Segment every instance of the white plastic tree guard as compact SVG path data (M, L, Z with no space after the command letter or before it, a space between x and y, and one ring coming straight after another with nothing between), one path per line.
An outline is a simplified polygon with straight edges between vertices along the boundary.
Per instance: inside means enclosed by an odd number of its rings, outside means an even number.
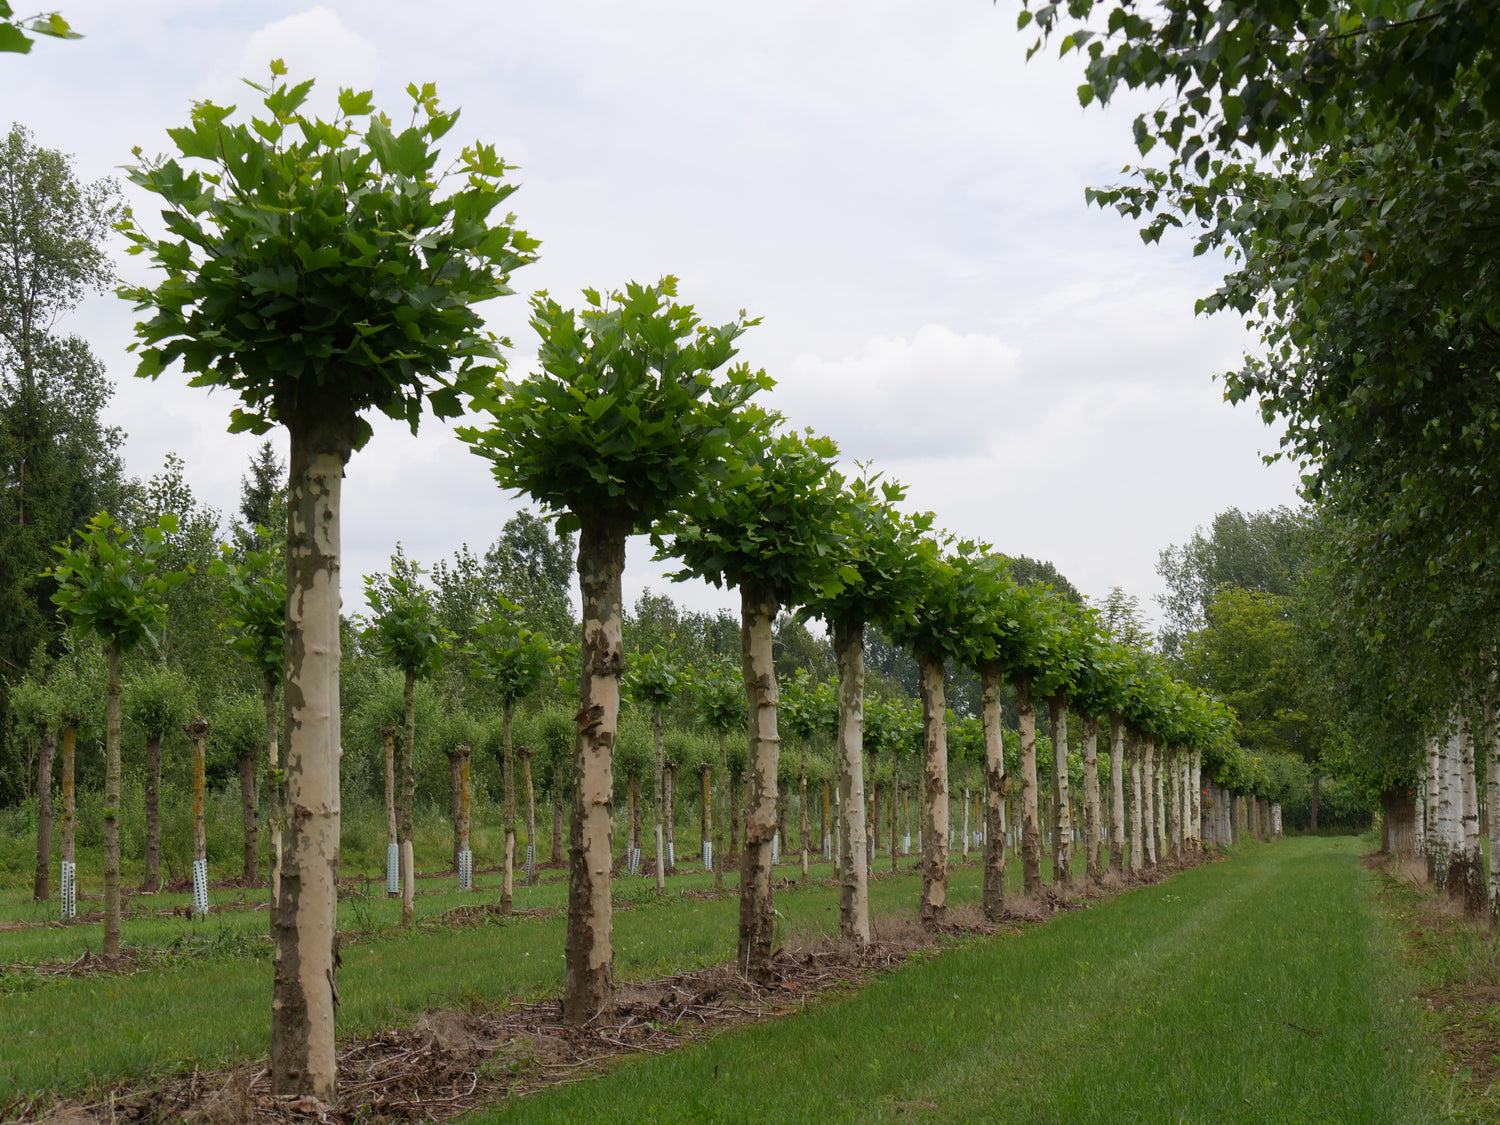
M713 871L713 847L711 841L705 840L702 845L703 849L703 861L705 873Z
M458 853L458 861L459 885L461 891L468 891L473 889L473 867L472 850L464 849Z
M77 916L76 863L64 859L61 863L61 917L68 920Z
M209 909L208 890L208 868L206 859L195 859L192 866L193 908L194 913L200 916L206 915Z
M400 877L400 846L397 842L388 843L386 862L386 886L387 894L391 896L397 895L401 892Z

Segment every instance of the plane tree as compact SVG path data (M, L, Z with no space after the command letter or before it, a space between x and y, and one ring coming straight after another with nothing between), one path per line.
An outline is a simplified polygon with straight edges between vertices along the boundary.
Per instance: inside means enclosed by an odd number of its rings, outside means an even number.
M631 659L626 679L627 692L634 701L649 710L652 724L654 753L653 788L655 861L654 876L658 895L665 894L665 878L669 861L664 842L664 816L671 817L670 803L664 785L664 744L663 711L670 706L687 686L684 670L678 667L671 655L661 648L654 648Z
M714 328L702 323L690 305L677 301L677 280L668 276L655 285L630 284L622 291L587 290L582 311L566 310L544 292L533 297L531 323L540 338L536 373L526 379L497 381L486 404L488 423L459 430L476 454L489 459L498 485L527 494L558 515L559 530L579 532L577 563L583 609L580 694L572 805L564 1014L570 1024L584 1024L607 1007L614 988L609 876L613 791L612 771L623 667L621 579L628 535L650 530L688 496L724 475L731 451L759 440L768 418L748 401L772 381L743 362L731 365L738 339L753 322L742 316Z
M188 577L184 572L167 571L158 566L168 550L167 538L176 528L176 516L166 512L157 523L127 531L101 512L79 533L76 547L72 542L56 547L60 559L48 573L58 586L52 598L78 632L94 634L103 644L106 658L105 709L105 784L103 801L104 911L103 954L114 959L120 952L121 896L120 882L121 684L123 655L146 646L156 646L166 618L166 598L173 587Z
M733 848L724 848L724 836L730 821L730 805L732 801L728 740L731 731L745 728L746 716L742 678L726 660L708 672L694 677L698 716L718 738L717 798L714 804L712 844L704 840L704 862L714 870L715 890L722 890L724 859Z
M776 831L779 763L778 692L772 654L773 625L781 608L799 606L817 591L831 591L840 584L837 517L843 480L833 464L838 451L830 439L785 431L738 446L739 458L719 486L694 492L678 517L666 523L656 537L662 552L680 558L685 566L676 577L699 577L740 591L742 666L748 711L749 763L741 871L737 962L753 980L768 981L774 937L772 850Z
M836 518L839 535L840 582L810 593L802 613L822 620L829 630L838 670L838 721L836 766L840 813L843 820L838 867L841 889L840 925L843 938L863 943L870 941L868 878L878 813L868 820L864 787L865 661L865 628L872 621L901 620L911 615L920 555L916 548L931 529L932 514L904 515L895 506L905 498L905 487L867 474L850 482L841 496Z
M146 161L137 147L130 180L162 202L160 235L131 213L121 225L134 253L147 255L166 275L159 283L120 290L150 317L137 324L138 375L154 378L179 361L194 385L226 388L239 397L229 429L262 433L279 423L289 430L285 710L285 802L296 814L284 843L272 991L272 1086L275 1092L334 1097L334 949L338 844L340 490L345 464L373 432L364 413L375 409L417 428L424 411L455 418L468 395L484 390L503 363L503 341L487 331L477 303L509 293L510 273L533 259L536 245L499 207L516 188L494 146L475 143L442 168L439 144L458 118L441 107L433 85L408 86L413 115L404 129L376 110L369 92L341 91L333 120L317 119L304 108L313 82L289 83L278 60L267 83L252 85L260 96L261 116L249 122L210 100L195 103L188 126L168 131L178 155Z
M517 808L513 737L515 703L540 689L558 670L561 656L555 643L523 625L521 606L501 595L491 611L479 617L472 629L472 639L464 651L491 691L498 695L501 703L502 761L502 782L505 825L504 866L501 907L506 915L513 911L513 888L517 827ZM536 854L535 840L528 836L533 861Z

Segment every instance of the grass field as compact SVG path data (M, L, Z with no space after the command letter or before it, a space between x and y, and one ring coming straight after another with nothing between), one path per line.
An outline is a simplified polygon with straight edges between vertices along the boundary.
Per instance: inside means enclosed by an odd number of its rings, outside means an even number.
M1247 847L1244 853L1005 937L973 940L879 978L859 993L661 1057L631 1059L609 1073L470 1117L469 1122L544 1121L608 1116L611 1120L700 1121L986 1120L1028 1122L1442 1122L1425 1075L1431 1057L1389 934L1371 912L1371 876L1358 864L1359 840L1308 838ZM25 967L98 947L97 925L0 930L0 1028L0 1104L42 1091L85 1093L122 1080L265 1055L270 968L265 910L244 909L200 921L140 916L126 920L126 945L178 948L164 964L132 975L52 979ZM395 929L400 905L376 894L342 902L340 924L354 940L342 953L340 1032L360 1034L406 1024L433 1007L467 1007L556 993L561 983L563 917L522 918L460 928L438 924L445 911L496 897L497 877L477 894L459 895L450 879L421 880L416 932ZM727 960L734 950L737 900L655 899L650 879L616 882L617 976L635 981ZM786 936L835 930L838 900L821 864L810 887L778 890L779 925ZM872 885L872 910L879 915L914 912L919 878L905 871ZM517 909L563 906L565 885L552 871L538 888L517 888ZM978 868L954 871L952 901L961 907L978 896ZM713 877L697 872L672 879L672 890L709 888Z

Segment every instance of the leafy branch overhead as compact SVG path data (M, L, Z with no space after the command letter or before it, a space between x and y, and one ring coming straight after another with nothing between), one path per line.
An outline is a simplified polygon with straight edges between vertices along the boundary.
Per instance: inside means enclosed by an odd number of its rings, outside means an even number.
M106 514L100 513L79 533L77 546L70 543L56 548L60 560L49 572L58 587L52 598L82 632L95 634L107 643L117 644L121 651L130 651L145 644L158 649L166 612L165 598L171 589L189 577L188 571L164 571L159 567L169 549L167 536L176 530L177 520L173 513L162 514L157 523L126 532Z
M16 17L11 3L7 0L0 0L0 52L27 53L31 50L34 35L63 39L78 39L83 37L79 33L74 32L66 20L57 12L43 12L29 17Z
M413 123L399 131L373 106L370 93L341 90L332 122L308 116L304 108L313 81L290 85L278 60L268 84L247 83L260 94L264 115L236 121L236 107L197 102L189 126L168 130L182 157L141 162L128 170L131 181L162 200L162 235L153 235L131 211L120 224L132 254L147 254L167 277L155 287L122 287L120 294L154 315L137 325L138 375L153 377L180 361L197 386L228 386L240 396L231 429L259 432L297 417L342 416L374 408L416 427L425 401L439 417L458 417L465 397L481 394L504 367L503 340L486 330L477 303L509 293L509 273L533 260L539 243L514 227L514 216L495 212L516 188L494 147L476 142L443 168L437 144L456 123L458 113L442 111L433 85L409 86ZM369 425L361 419L351 440L356 448L369 437Z

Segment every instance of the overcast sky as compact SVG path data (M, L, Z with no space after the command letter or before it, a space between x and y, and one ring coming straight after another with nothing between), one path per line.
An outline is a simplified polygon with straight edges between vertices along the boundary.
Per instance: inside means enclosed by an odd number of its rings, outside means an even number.
M831 435L846 454L908 484L912 507L934 510L942 526L1010 553L1048 559L1092 597L1119 585L1155 610L1157 554L1230 505L1251 511L1295 502L1295 470L1260 463L1278 441L1251 407L1229 407L1212 375L1234 365L1250 341L1237 321L1193 317L1193 300L1212 289L1223 262L1192 258L1186 239L1146 248L1129 220L1084 206L1083 188L1114 183L1134 157L1128 124L1141 101L1102 112L1077 106L1078 63L1024 57L1030 34L1016 33L1014 0L765 0L748 6L669 0L433 3L329 2L314 6L241 0L56 0L84 40L39 42L29 56L0 55L0 120L25 123L39 144L74 154L81 179L117 174L135 146L161 154L197 99L252 105L239 76L264 77L269 59L285 58L293 78L316 77L330 104L335 86L373 88L378 106L403 119L406 83L431 81L463 116L447 140L495 142L523 185L511 199L520 226L543 241L540 260L513 277L518 293L544 288L568 305L584 286L607 288L672 273L705 320L719 323L743 308L764 321L743 337L742 356L779 380L770 402L793 423ZM485 465L440 424L424 425L420 436L378 420L374 440L350 462L344 495L345 605L358 610L358 575L383 568L397 541L427 565L467 542L481 553L520 502L496 490ZM177 452L199 498L229 514L256 439L227 435L228 395L187 388L180 372L150 383L132 378L130 307L111 296L91 299L66 326L89 339L119 385L108 419L127 430L126 468L145 478ZM521 295L491 304L490 325L514 340L513 372L527 369L535 346ZM625 594L666 587L644 544L631 543ZM669 592L694 609L738 606L734 594L686 584ZM122 275L145 278L140 261L120 256ZM127 184L127 202L152 210Z

